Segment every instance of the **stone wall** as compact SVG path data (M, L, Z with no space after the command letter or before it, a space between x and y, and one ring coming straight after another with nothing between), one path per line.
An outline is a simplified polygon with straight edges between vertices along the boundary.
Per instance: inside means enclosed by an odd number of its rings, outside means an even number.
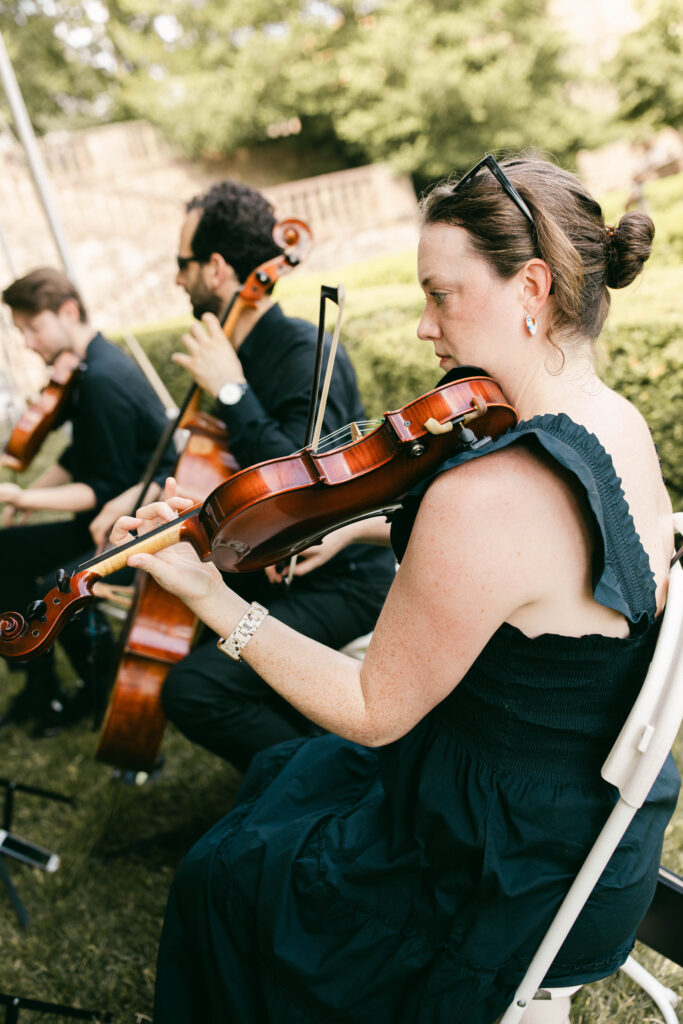
M225 168L211 168L179 158L149 124L130 122L71 133L55 133L39 140L55 203L62 221L79 283L94 321L105 326L121 326L155 321L187 312L187 299L174 282L178 232L186 200L227 174ZM261 188L274 205L278 218L294 216L307 221L314 234L314 247L306 264L311 269L322 269L416 244L416 198L408 178L396 178L387 167L378 164ZM4 238L5 260L0 252L0 283L41 264L59 264L59 258L20 147L7 135L0 149L0 226Z

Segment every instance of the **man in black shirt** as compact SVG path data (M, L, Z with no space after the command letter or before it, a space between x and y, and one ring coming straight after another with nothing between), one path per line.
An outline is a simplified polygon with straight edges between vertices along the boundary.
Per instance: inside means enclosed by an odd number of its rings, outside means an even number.
M21 611L54 585L54 572L60 567L69 572L93 553L89 523L106 502L140 481L167 421L160 401L135 363L89 324L80 293L64 274L51 268L40 268L8 285L2 296L27 344L50 366L61 351L72 351L83 361L68 402L66 417L72 424L72 439L57 461L27 487L8 482L0 484L0 502L6 505L5 522L41 510L73 514L63 521L8 526L0 530L0 563L4 567L0 584L0 609ZM92 691L80 690L68 716L64 711L64 696L59 689L51 652L27 664L27 685L2 718L6 721L19 721L38 716L40 733L48 724L63 722L88 706ZM99 635L102 653L104 620L93 608L83 616L86 628L77 621L66 626L60 638L83 684L94 686L92 658L94 635ZM173 452L169 449L159 473L167 474L173 467Z
M304 445L316 344L316 329L312 324L285 316L269 295L241 316L228 343L218 320L251 271L280 252L272 237L275 219L271 205L259 193L242 184L225 180L189 203L180 236L177 283L188 292L197 321L183 338L187 351L173 356L218 403L217 415L227 424L231 452L242 468L299 450ZM161 694L167 717L189 737L244 770L255 753L273 743L307 734L313 726L273 691L243 662L233 662L217 648L213 635L170 671ZM296 576L286 590L275 571L230 575L230 585L248 600L260 601L276 618L335 649L372 630L394 575L393 555L386 548L354 543L316 570ZM323 433L329 433L364 417L354 372L347 354L339 347L324 417Z

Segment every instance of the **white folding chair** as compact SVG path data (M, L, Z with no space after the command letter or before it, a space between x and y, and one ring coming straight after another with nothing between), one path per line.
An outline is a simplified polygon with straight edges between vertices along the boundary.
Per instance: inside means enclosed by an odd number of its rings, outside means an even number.
M646 798L675 740L683 715L683 567L678 560L671 569L667 602L656 647L647 675L635 704L601 770L602 777L618 789L619 798L556 914L509 1006L498 1024L511 1024L542 1019L541 1004L536 1003L533 1010L525 1017L534 999L565 998L577 989L539 989L553 961L635 814ZM678 998L630 957L621 969L647 992L657 1004L667 1024L678 1024L678 1019L672 1008ZM674 516L675 531L683 536L683 512Z

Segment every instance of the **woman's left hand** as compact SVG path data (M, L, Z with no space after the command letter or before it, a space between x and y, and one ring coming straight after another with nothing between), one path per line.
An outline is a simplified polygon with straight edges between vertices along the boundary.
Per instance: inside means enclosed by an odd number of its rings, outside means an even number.
M128 560L129 566L147 571L165 589L179 597L201 618L202 603L224 588L222 576L212 562L202 562L190 544L180 543L153 554L145 553L133 553ZM175 481L169 477L164 494L166 499L139 508L135 517L123 516L115 523L110 535L111 542L117 546L132 540L131 532L136 530L139 536L172 521L193 504L192 500L177 496L175 492Z

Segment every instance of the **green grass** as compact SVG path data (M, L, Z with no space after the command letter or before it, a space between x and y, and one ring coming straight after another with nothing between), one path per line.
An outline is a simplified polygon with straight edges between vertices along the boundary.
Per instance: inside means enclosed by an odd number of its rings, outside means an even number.
M31 919L29 929L19 927L4 888L0 885L1 936L0 991L111 1012L115 1024L151 1019L156 948L169 884L178 861L193 842L230 807L240 777L233 769L194 746L169 727L164 742L164 771L144 787L129 787L113 779L111 769L94 761L98 735L85 723L57 737L33 742L20 728L2 731L2 777L73 796L72 807L18 793L13 828L17 833L59 853L62 864L54 876L11 861L7 865ZM304 269L283 279L277 290L288 313L317 320L320 283L345 285L347 299L342 338L348 336L357 366L369 350L372 354L359 374L368 406L384 401L385 390L373 391L372 363L399 349L406 354L413 378L434 373L429 347L414 336L422 300L415 278L415 254L409 251L323 274L307 274ZM610 321L613 329L646 323L674 325L681 287L680 272L674 258L681 235L669 227L668 210L676 223L681 221L683 178L648 188L662 244L638 286L615 295ZM572 1024L654 1024L659 1018L650 999L620 974L580 991L572 1003ZM683 998L683 970L639 946L637 958ZM683 875L683 807L679 807L665 837L664 863ZM0 662L0 708L19 690L20 678ZM62 440L53 437L27 475L27 481L53 459ZM182 319L140 331L140 337L179 330L188 320ZM65 686L73 685L66 661L58 660ZM674 747L677 763L683 768L683 736ZM35 1015L22 1012L21 1021L31 1024ZM394 408L401 403L399 375Z

